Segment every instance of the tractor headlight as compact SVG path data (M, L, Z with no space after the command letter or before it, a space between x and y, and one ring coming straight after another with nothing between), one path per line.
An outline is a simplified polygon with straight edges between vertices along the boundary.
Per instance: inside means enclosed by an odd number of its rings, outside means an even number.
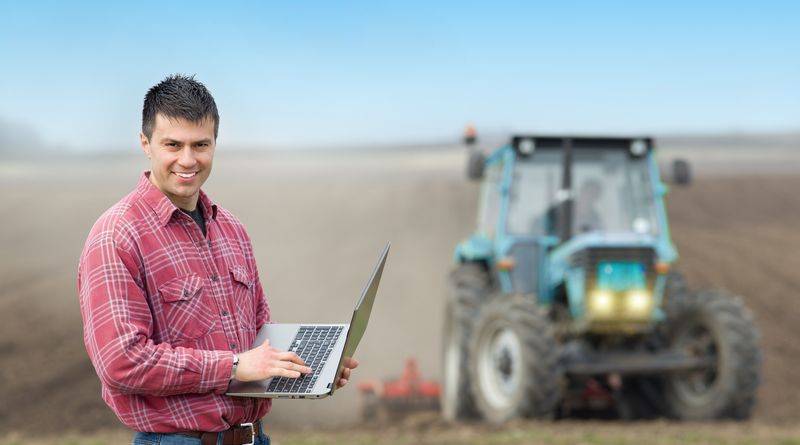
M641 319L648 318L652 312L653 306L653 299L651 293L644 289L636 289L621 293L617 293L607 290L595 290L589 293L587 304L588 314L591 318L609 320Z
M588 308L589 313L595 317L602 318L607 318L614 314L614 296L611 292L602 290L596 290L589 294Z
M632 290L626 295L625 304L625 310L629 315L637 317L645 317L649 315L652 310L653 302L652 296L647 290Z

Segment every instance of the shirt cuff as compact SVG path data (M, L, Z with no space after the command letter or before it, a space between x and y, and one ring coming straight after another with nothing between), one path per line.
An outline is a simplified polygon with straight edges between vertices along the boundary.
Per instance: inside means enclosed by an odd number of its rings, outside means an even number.
M203 361L203 367L200 384L202 392L211 392L222 395L228 390L233 363L234 353L231 351L214 350L216 351L204 351L206 356Z

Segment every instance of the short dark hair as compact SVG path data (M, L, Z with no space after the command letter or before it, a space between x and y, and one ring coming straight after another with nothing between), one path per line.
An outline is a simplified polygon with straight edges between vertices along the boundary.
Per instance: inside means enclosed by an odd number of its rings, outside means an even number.
M194 123L200 123L205 119L212 118L214 125L214 137L217 137L219 125L219 114L213 97L206 87L200 82L194 79L194 75L173 74L167 77L159 83L148 90L145 96L142 114L142 131L147 138L151 139L155 124L156 115L161 114L169 118L181 118Z

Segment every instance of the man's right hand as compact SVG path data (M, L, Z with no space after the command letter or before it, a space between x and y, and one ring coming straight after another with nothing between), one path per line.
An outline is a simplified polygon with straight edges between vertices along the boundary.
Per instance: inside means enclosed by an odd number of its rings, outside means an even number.
M297 378L303 374L307 374L312 372L311 368L307 366L295 352L283 351L270 346L269 340L265 340L265 342L259 346L243 353L239 354L239 363L237 367L235 376L236 380L245 382L250 381L256 381L278 376L282 377Z

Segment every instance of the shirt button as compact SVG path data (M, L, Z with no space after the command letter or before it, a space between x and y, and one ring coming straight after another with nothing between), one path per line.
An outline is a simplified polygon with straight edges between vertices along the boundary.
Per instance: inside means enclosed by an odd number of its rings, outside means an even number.
M233 343L231 344L230 345L231 349L235 350L237 346L237 344Z
M211 276L211 280L215 282L217 282L219 279L218 275L215 274Z
M229 312L227 311L222 311L222 315L224 316L228 316L229 314Z
M208 239L207 244L210 249L212 247L212 243L211 240L209 240Z

